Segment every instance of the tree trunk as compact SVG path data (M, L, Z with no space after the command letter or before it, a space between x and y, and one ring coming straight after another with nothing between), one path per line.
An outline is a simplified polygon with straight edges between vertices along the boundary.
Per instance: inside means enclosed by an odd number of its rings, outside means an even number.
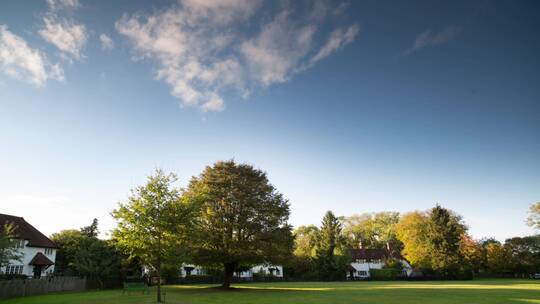
M230 287L231 283L234 273L235 268L236 268L234 263L225 263L224 266L224 278L222 286L222 288L229 289Z

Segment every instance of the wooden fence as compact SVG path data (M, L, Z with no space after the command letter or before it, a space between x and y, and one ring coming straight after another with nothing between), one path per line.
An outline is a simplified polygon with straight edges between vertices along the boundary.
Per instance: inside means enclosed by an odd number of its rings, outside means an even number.
M77 277L47 277L49 278L35 279L22 279L4 280L0 281L0 299L5 298L27 296L44 294L53 292L70 291L84 291L86 288L86 279Z

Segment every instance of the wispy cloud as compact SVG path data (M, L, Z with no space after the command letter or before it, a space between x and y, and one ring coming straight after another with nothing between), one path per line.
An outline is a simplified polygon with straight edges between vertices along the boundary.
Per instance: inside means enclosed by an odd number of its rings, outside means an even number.
M359 32L359 28L358 25L353 25L346 29L340 28L333 31L325 45L323 46L315 56L311 58L310 63L315 63L337 51L343 48L348 44L354 41L355 38Z
M462 27L456 26L449 26L438 32L435 32L431 30L427 30L419 34L416 38L413 46L408 49L404 51L402 55L408 55L429 46L441 45L449 42L455 38L462 31Z
M301 16L293 16L293 10L283 8L255 31L243 31L243 26L249 23L253 24L252 18L261 6L261 1L249 0L182 0L179 4L162 11L149 15L137 14L124 16L116 22L116 30L132 42L138 58L146 58L157 61L156 78L168 84L171 90L171 94L179 99L182 105L199 107L202 111L222 111L225 106L224 96L235 92L236 96L247 97L252 89L287 81L293 74L333 53L353 41L359 29L355 25L331 34L328 42L322 45L317 38L324 21L331 16L331 7L324 1L317 1Z
M105 34L101 34L99 37L101 43L102 49L113 49L115 45L113 40L107 35Z
M51 11L57 11L63 9L75 9L79 7L80 7L80 2L77 0L47 0L47 3Z
M66 19L62 19L52 15L48 15L43 18L44 26L39 32L40 36L48 42L56 46L64 56L78 60L82 57L82 50L86 44L87 40L87 32L85 26Z
M38 87L44 86L49 79L53 79L63 81L64 77L63 69L57 64L51 64L44 53L35 48L31 48L24 39L10 32L6 25L0 25L0 69L8 76L28 82Z

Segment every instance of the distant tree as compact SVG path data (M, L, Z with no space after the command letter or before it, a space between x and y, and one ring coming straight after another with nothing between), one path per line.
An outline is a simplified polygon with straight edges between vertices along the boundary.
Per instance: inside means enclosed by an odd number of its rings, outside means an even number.
M86 247L79 251L75 256L74 264L76 267L80 275L98 282L100 288L104 288L104 281L118 274L119 270L119 265L118 256L113 247L108 245L107 241L96 239L93 241L88 243Z
M512 257L514 267L513 272L524 276L528 276L535 273L540 270L540 235L534 235L536 236L516 237L506 240L504 245L509 251Z
M342 272L339 266L339 259L336 259L336 249L341 251L343 242L342 233L342 225L337 217L331 211L327 211L323 219L321 227L319 231L319 236L317 241L316 256L319 273L319 278L322 280L331 280L338 279Z
M119 275L120 269L120 258L115 250L113 245L106 241L97 238L98 232L98 222L95 218L91 225L84 227L79 230L64 230L58 233L53 234L51 238L59 247L56 254L55 268L55 272L64 275L75 275L84 277L96 281L102 289L105 281Z
M15 227L12 223L8 223L1 227L0 228L0 268L5 266L12 261L21 261L22 257L22 253L17 248L15 242Z
M460 250L460 243L462 236L466 231L465 225L461 222L461 218L450 211L438 205L429 212L430 223L428 231L429 249L429 254L431 258L431 269L444 275L454 276L459 273L462 260L463 262L462 254Z
M540 230L540 202L534 203L536 204L531 205L529 211L529 215L527 219L527 224L532 227L536 229Z
M472 270L475 273L479 273L485 266L485 251L480 242L473 239L468 234L464 233L461 237L460 244L460 251L463 258L462 266Z
M395 249L401 250L401 245L397 239L396 230L396 224L399 222L400 216L398 212L378 212L380 213L353 215L345 218L344 222L343 233L347 238L348 247L357 248L361 242L362 246L368 248L386 248L388 243L392 243Z
M431 269L430 247L428 233L429 233L430 219L428 215L425 212L415 211L406 214L402 217L396 227L397 237L403 245L402 255L416 268L423 270L424 269Z
M114 229L112 234L114 241L120 249L132 258L139 258L142 264L150 268L160 278L163 264L179 266L185 260L193 226L195 215L193 205L181 199L180 191L172 185L177 179L174 174L166 174L161 170L156 170L153 176L149 176L146 184L133 190L131 195L126 203L120 203L118 208L113 211L112 216L118 221L118 226ZM161 283L158 279L157 290L157 302L161 302Z
M97 238L97 237L99 233L98 226L98 220L95 218L94 218L91 225L84 227L83 226L80 230L82 234L87 236L88 237L92 237Z
M79 230L73 229L63 230L52 235L51 238L59 247L56 253L55 268L55 273L68 276L79 275L78 269L75 264L75 257L79 251L81 251L88 243L88 237Z
M246 164L238 164L231 160L218 162L206 168L199 176L192 179L185 194L186 199L195 203L200 207L201 212L199 217L197 241L193 244L195 249L194 262L207 267L222 265L224 270L224 278L222 287L229 289L234 272L240 267L263 263L276 263L283 262L291 256L293 243L291 228L287 222L289 217L289 203L269 182L266 173Z
M294 251L294 255L301 257L314 257L316 252L317 241L319 237L319 229L314 225L309 225L307 226L299 226L293 233L295 242Z
M505 274L512 273L514 268L514 261L510 250L498 242L489 242L485 244L486 256L486 269L489 273L496 274Z

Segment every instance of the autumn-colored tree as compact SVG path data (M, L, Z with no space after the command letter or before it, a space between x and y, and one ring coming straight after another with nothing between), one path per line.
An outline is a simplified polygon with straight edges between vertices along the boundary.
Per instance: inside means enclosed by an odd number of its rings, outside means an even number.
M531 205L529 211L529 215L527 219L527 223L528 225L537 229L540 230L540 202L534 203L536 204Z
M427 269L431 268L430 250L428 234L430 222L429 216L425 212L416 211L404 214L396 226L396 231L397 237L403 245L402 255L415 267L421 269Z

